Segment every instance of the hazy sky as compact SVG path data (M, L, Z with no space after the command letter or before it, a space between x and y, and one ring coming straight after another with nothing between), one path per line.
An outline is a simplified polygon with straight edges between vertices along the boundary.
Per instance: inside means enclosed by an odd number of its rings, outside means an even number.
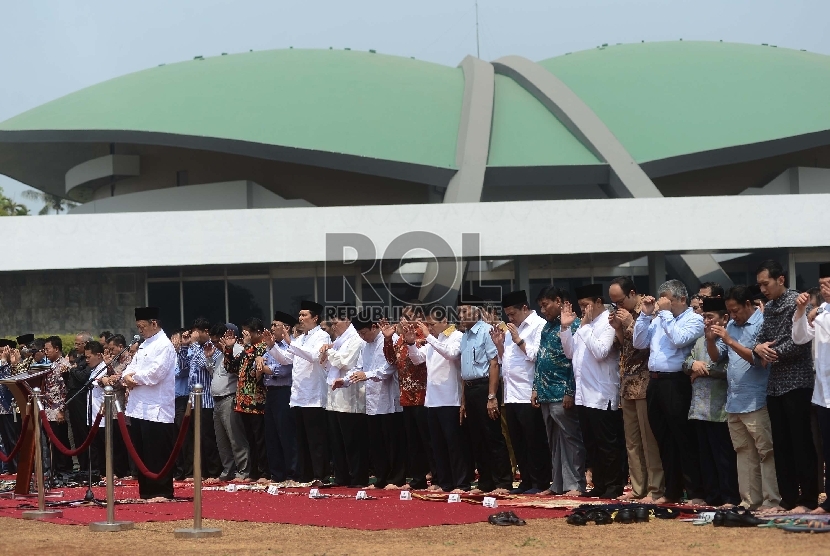
M55 98L111 78L164 63L227 53L294 47L370 49L455 66L466 55L476 52L474 0L420 0L408 3L397 0L306 1L258 0L145 0L139 2L88 0L0 0L0 121ZM481 58L490 60L512 53L538 60L607 43L674 40L719 40L757 44L763 43L830 54L830 0L479 0L479 27ZM24 186L0 174L0 187L19 201Z

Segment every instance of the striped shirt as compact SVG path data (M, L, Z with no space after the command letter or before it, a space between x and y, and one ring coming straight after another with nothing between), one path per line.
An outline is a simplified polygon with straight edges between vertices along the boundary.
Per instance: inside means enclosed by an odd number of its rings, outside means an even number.
M215 349L211 358L212 361L209 367L204 351L204 347L197 342L193 342L188 348L186 360L187 361L188 391L192 391L193 387L197 384L203 385L203 399L202 407L208 409L214 407L214 401L211 392L212 373L219 357L222 357L222 353L219 349Z

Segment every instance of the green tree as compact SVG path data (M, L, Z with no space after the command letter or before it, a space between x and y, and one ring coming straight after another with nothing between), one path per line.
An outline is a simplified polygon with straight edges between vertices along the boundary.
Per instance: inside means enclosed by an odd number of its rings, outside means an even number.
M12 216L29 215L29 210L24 204L17 203L12 199L5 196L2 187L0 187L0 216Z
M59 214L64 211L77 206L77 204L56 195L44 192L33 190L28 190L23 192L23 196L28 199L42 203L45 206L37 213L40 215L46 215L52 212Z

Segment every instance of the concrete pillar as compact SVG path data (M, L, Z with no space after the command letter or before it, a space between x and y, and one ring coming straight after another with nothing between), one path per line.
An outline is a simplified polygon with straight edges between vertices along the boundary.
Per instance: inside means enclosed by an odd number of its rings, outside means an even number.
M657 295L657 289L666 279L666 264L665 255L661 253L648 254L649 282L649 294L655 296Z
M531 294L529 283L529 265L528 256L518 256L514 258L514 290L524 290L530 299Z
M788 287L791 289L796 289L797 286L796 281L796 260L794 251L790 248L787 253L788 253L787 280Z

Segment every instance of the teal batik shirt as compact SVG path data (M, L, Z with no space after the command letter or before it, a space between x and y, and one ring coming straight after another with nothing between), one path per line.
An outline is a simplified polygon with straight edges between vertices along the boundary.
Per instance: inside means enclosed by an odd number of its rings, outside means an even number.
M553 403L562 402L565 395L574 396L575 390L575 382L572 363L565 355L560 337L561 322L559 316L552 321L548 321L542 329L539 348L536 359L533 390L537 392L537 403ZM575 334L581 323L577 318L571 326L571 332Z
M707 364L709 371L709 375L696 378L692 385L692 396L688 418L692 420L697 420L713 422L727 422L726 406L727 392L726 368L727 363L726 359L718 363L713 363L708 354L706 341L706 337L699 337L695 343L691 353L682 366L685 373L689 374L694 361L701 361Z

